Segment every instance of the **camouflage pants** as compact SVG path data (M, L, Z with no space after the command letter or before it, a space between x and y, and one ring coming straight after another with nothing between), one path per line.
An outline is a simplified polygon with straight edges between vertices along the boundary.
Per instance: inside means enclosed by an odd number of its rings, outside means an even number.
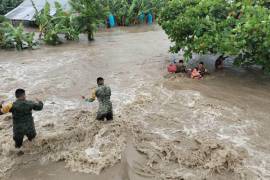
M15 148L21 148L21 147L23 143L24 136L26 136L27 137L29 141L31 141L36 137L36 133L35 128L31 128L33 129L26 131L28 132L22 133L24 132L15 132L13 136L13 140L15 141Z
M111 112L107 112L109 113L103 113L105 114L98 113L96 119L100 121L104 121L105 118L108 122L109 121L113 120L113 113Z

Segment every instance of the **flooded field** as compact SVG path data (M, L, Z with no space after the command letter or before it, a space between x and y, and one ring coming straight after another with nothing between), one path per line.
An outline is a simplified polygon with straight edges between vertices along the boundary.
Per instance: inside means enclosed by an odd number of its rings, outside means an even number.
M0 51L0 79L1 87L0 96L2 100L10 101L14 100L13 94L16 88L26 88L29 99L40 98L45 102L44 110L34 114L38 135L34 143L25 140L24 147L25 155L18 157L14 151L12 136L12 125L10 115L0 117L0 179L21 180L77 179L114 180L185 179L191 180L208 179L212 180L243 179L252 180L263 179L270 179L270 79L257 72L233 68L229 65L223 72L214 72L203 80L198 81L178 76L167 76L166 67L171 57L168 51L170 43L165 33L157 26L120 29L98 33L94 42L88 43L84 36L80 42L68 43L54 47L44 46L37 50L20 52L8 51ZM112 99L115 115L114 123L102 123L95 121L95 113L98 106L97 102L89 104L80 99L82 95L90 95L90 89L95 86L98 75L104 77L106 83L112 87ZM210 57L195 57L195 61L203 60L211 70Z

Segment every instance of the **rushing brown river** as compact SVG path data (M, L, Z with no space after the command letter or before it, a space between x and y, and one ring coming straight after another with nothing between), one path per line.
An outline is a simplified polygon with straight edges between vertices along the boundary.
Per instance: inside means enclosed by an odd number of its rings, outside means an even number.
M34 114L36 127L38 135L33 144L25 140L23 149L25 153L22 157L16 155L12 138L12 124L10 115L0 117L0 179L21 180L54 180L58 179L99 180L147 180L152 179L197 180L201 179L220 180L236 180L240 179L251 180L270 179L270 78L266 77L259 72L234 68L229 63L224 71L212 73L203 80L193 80L186 77L167 75L166 67L172 56L168 51L170 43L165 33L157 26L116 29L98 33L94 42L88 43L83 35L80 42L69 42L56 47L48 46L42 46L39 50L18 52L10 51L0 51L0 79L1 89L0 94L1 100L10 101L14 100L13 94L16 88L25 88L29 99L40 98L45 102L44 110ZM89 104L81 100L81 95L90 95L90 89L96 85L96 79L100 76L104 77L106 83L112 87L112 101L114 106L115 120L110 123L95 122L95 113L98 106L97 102ZM196 57L193 62L204 60L210 70L213 66L213 57Z

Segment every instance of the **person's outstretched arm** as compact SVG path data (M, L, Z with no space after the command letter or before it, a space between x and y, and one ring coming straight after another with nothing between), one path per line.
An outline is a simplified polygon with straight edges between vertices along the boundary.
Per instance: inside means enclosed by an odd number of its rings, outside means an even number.
M93 88L92 93L90 98L85 98L83 95L82 98L87 102L94 102L96 98L96 89L94 89Z
M43 104L44 106L43 102L37 99L36 102L32 102L34 101L30 102L32 103L32 109L36 111L41 111L43 108Z

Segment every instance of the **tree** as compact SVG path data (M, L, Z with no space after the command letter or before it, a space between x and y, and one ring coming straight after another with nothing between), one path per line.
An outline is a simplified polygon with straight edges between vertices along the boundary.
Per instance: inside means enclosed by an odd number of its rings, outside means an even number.
M23 0L0 0L0 15L4 15L10 11L18 6Z
M104 6L99 0L71 0L70 3L72 8L74 12L78 16L74 17L74 22L79 29L80 32L87 33L88 35L88 40L90 41L94 39L94 33L98 24L103 23L107 15L108 10Z
M50 14L51 10L50 5L47 1L42 11L38 11L35 5L32 0L33 7L35 8L36 12L35 19L36 17L36 22L39 26L40 36L39 34L40 39L43 39L47 44L56 45L60 43L61 43L59 36L60 34L64 34L66 39L69 40L75 40L79 39L79 35L80 31L79 30L74 22L74 15L68 13L63 10L61 5L57 2L55 2L56 13L53 15Z
M37 42L34 39L34 33L32 33L24 32L23 26L21 23L18 27L14 27L10 22L6 21L7 22L0 23L0 48L5 48L3 49L11 48L15 48L18 50L20 50L28 48L33 48L37 46Z
M241 1L213 0L212 1L204 0L172 0L167 2L161 13L159 23L168 35L171 40L174 44L171 48L172 52L184 51L184 55L187 60L191 58L193 53L204 54L209 53L214 54L218 53L235 57L236 59L235 63L238 65L249 65L256 64L264 66L266 70L270 70L269 52L270 42L270 24L269 22L270 12L268 8L268 4L263 1L257 1L253 0Z
M168 0L102 0L102 3L106 5L110 11L116 18L117 21L119 25L124 25L137 24L138 22L138 18L141 14L145 14L152 13L156 15L158 15L160 10L163 6L163 4Z
M110 13L112 13L115 17L118 24L119 25L126 25L126 21L128 14L129 6L130 6L128 1L126 0L103 0L102 2L107 9L109 9Z
M269 23L270 12L265 3L259 5L245 4L241 3L241 17L237 21L236 26L232 30L232 36L231 40L235 42L234 48L235 48L237 53L236 55L236 59L235 63L238 65L251 65L255 64L263 66L265 70L270 72L270 21Z

